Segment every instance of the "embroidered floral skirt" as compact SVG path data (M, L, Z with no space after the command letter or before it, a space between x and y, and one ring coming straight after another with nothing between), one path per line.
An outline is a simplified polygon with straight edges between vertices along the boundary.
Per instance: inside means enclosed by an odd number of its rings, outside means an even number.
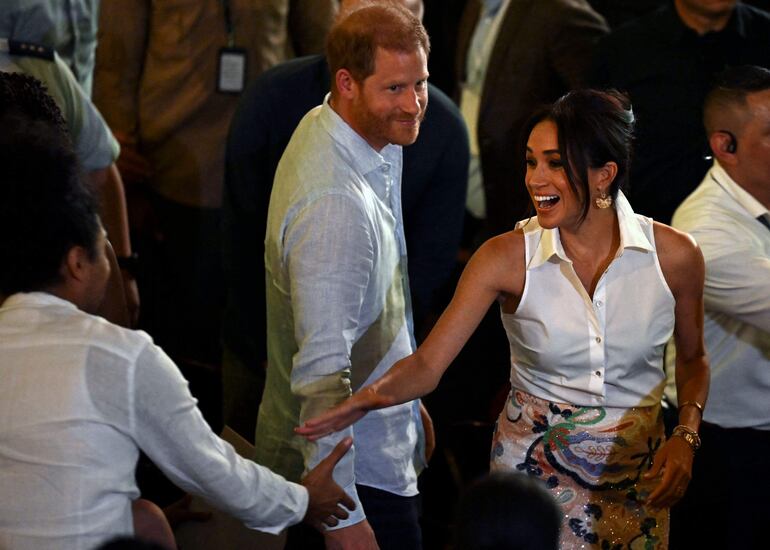
M584 548L598 548L604 550L668 548L668 509L655 510L645 507L644 501L660 479L646 480L641 477L650 467L655 453L665 439L660 407L623 408L583 407L548 402L521 391L513 390L498 420L492 447L491 470L517 470L541 479L563 510L564 516L560 545L561 549Z

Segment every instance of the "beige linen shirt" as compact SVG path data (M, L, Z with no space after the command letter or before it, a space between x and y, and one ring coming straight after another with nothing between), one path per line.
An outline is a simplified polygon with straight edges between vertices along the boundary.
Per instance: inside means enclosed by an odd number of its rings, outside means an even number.
M140 151L150 161L153 171L149 184L156 192L173 201L193 207L218 208L221 204L225 138L240 95L216 92L219 49L229 45L222 0L111 0L101 5L94 91L94 100L112 129ZM336 8L337 0L229 0L234 33L234 46L247 51L247 80L252 79L267 68L287 58L292 50L299 55L320 52Z

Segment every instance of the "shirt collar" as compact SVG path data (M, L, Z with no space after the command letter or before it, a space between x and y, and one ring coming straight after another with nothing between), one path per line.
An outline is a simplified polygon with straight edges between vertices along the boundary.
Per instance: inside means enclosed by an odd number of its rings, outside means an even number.
M1 309L35 307L58 306L73 309L77 309L76 305L69 301L46 292L38 291L36 292L22 292L16 293L8 297L2 304Z
M769 216L770 214L767 208L736 182L733 180L716 159L714 159L713 165L709 172L708 176L739 204L751 217L756 218L763 216Z
M365 175L380 168L383 164L389 164L401 148L397 145L389 144L379 152L373 149L366 140L350 127L330 105L330 94L327 94L323 103L320 116L322 124L334 140L350 153L350 161L353 167Z
M624 249L634 249L646 251L655 250L642 229L639 221L622 191L618 191L618 195L614 203L618 218L620 233L620 246L618 256L622 255ZM536 268L550 260L554 256L564 262L571 262L563 248L558 227L553 229L541 229L541 239L530 263L530 268Z

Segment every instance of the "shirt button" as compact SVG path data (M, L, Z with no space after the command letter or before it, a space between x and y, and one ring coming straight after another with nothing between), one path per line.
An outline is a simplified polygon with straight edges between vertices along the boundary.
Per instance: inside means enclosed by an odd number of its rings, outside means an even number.
M390 167L391 166L387 165L388 164L382 166L382 171L384 172L388 172Z
M598 377L601 377L601 371L595 371L595 375Z
M602 307L603 303L603 302L599 300L600 301L596 301L596 306L598 307Z
M597 336L595 340L597 343L601 343L602 342L602 338L598 336Z

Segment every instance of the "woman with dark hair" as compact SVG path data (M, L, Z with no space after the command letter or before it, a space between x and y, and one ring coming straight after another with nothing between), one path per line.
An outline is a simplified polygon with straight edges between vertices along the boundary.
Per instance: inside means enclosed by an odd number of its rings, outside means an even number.
M565 517L560 547L626 548L630 547L665 548L668 534L668 508L682 496L690 479L693 455L700 443L697 433L710 377L702 338L704 265L699 249L689 236L634 213L620 189L627 181L634 118L627 98L615 92L584 90L569 93L533 117L528 125L526 183L536 215L519 223L515 230L488 240L474 255L462 276L453 299L427 339L414 354L399 361L387 375L319 418L309 421L297 431L314 439L356 421L370 409L385 407L419 397L433 390L492 302L498 301L511 349L511 395L498 421L491 454L492 470L519 470L542 480L560 505ZM666 378L662 366L663 349L673 333L677 349L676 375L680 401L679 424L666 442L659 403Z

